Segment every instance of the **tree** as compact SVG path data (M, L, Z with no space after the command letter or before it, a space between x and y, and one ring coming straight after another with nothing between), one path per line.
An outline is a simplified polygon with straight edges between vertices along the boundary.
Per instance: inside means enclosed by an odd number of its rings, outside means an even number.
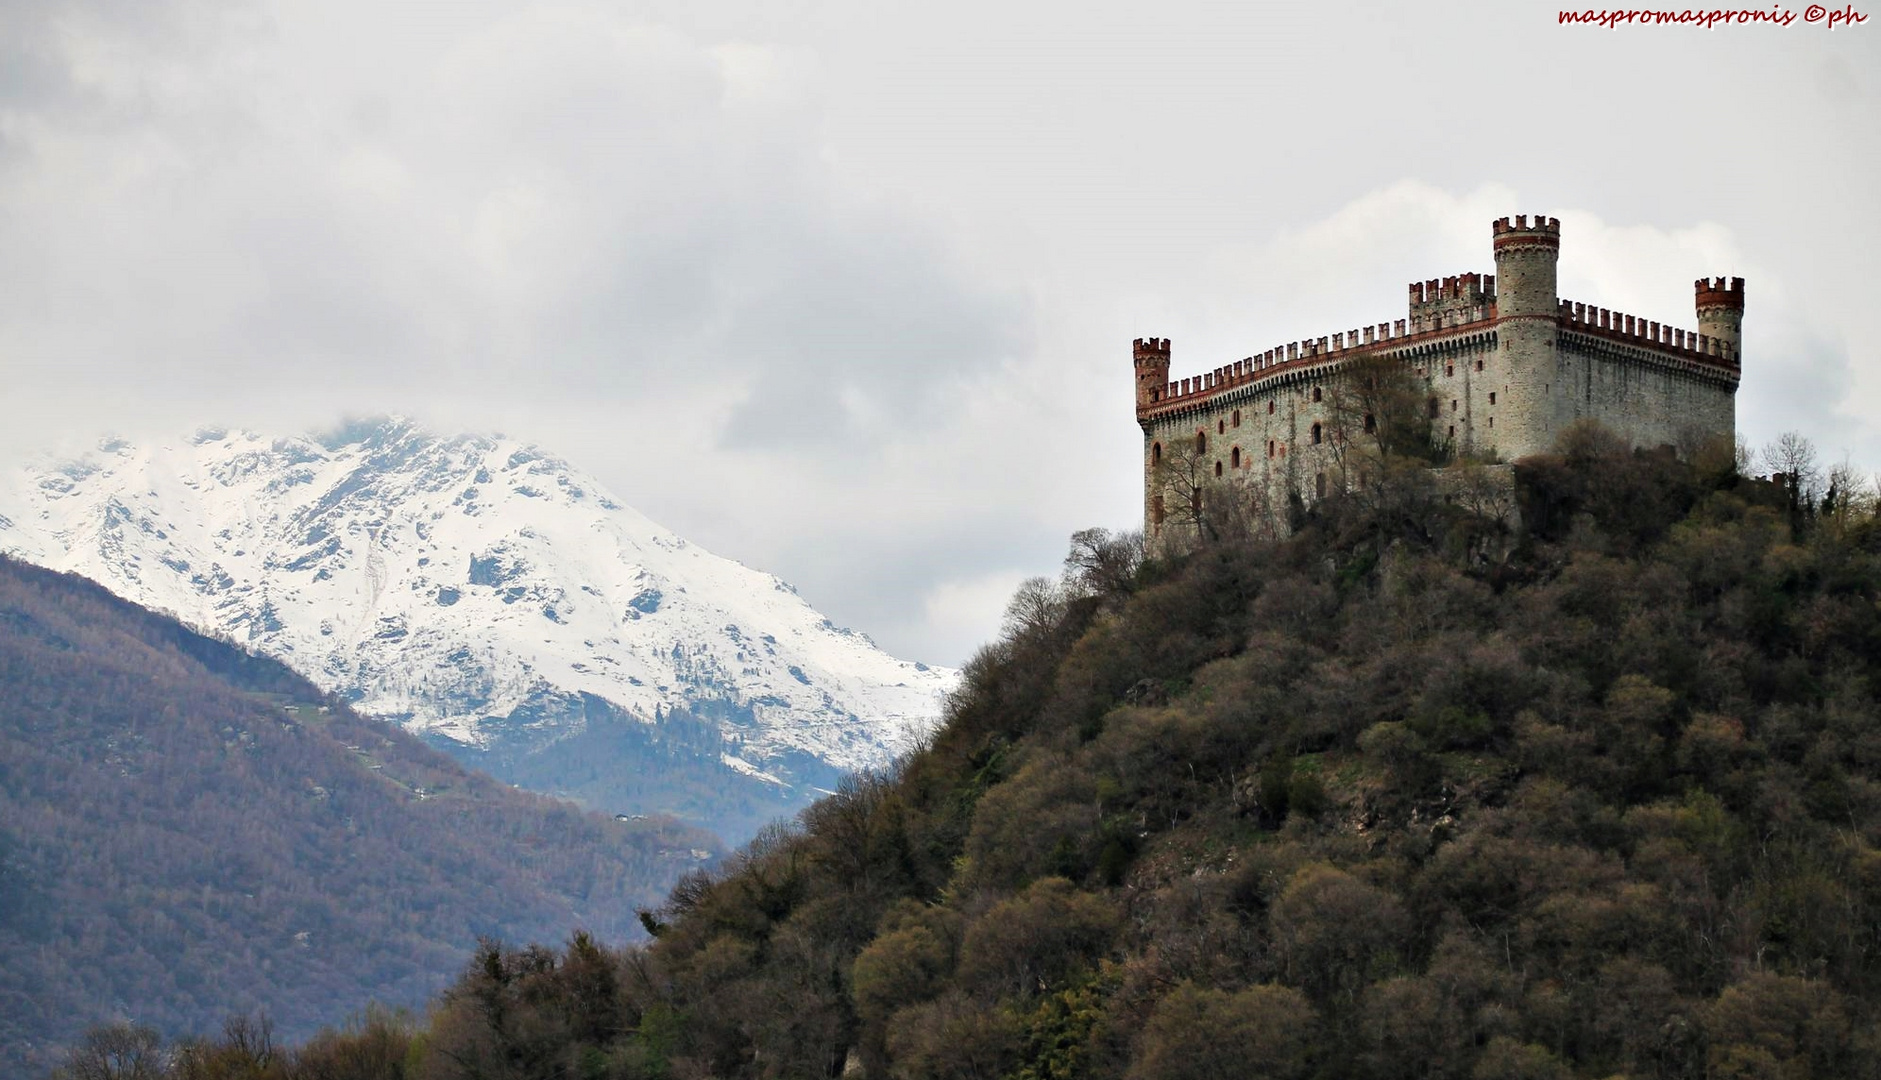
M168 1060L161 1035L152 1027L122 1022L92 1028L81 1043L70 1052L64 1065L54 1073L54 1080L159 1080L168 1074Z
M413 1040L412 1021L408 1014L370 1005L365 1012L349 1021L343 1030L322 1032L295 1052L293 1074L296 1080L405 1080Z
M1317 1018L1304 997L1290 988L1261 984L1234 993L1182 983L1160 1001L1143 1034L1141 1055L1128 1074L1129 1080L1239 1080L1246 1077L1292 1080L1308 1076Z
M1050 877L1039 880L1014 897L995 905L967 928L961 948L961 980L986 992L1003 996L1028 996L1060 984L1074 972L1092 967L1108 948L1118 924L1117 913L1104 898L1079 891L1064 878Z
M888 1029L888 1051L895 1065L890 1075L915 1080L977 1080L1004 1075L1010 1068L1019 1052L1019 1035L1009 1012L984 1005L956 991L898 1011Z
M1428 409L1428 386L1403 360L1372 352L1344 362L1326 389L1331 432L1328 443L1334 464L1331 488L1365 514L1395 523L1416 522L1423 529L1439 499L1430 469L1451 460L1451 448L1437 439Z
M1348 455L1353 447L1366 450L1374 461L1394 457L1415 459L1431 464L1440 464L1445 455L1435 436L1427 404L1427 386L1403 360L1380 353L1367 353L1343 363L1328 387L1328 411L1331 415L1336 455Z
M1079 595L1118 598L1130 592L1144 555L1144 537L1140 532L1130 531L1113 534L1104 528L1089 528L1074 533L1071 538L1071 546L1065 560L1063 576L1067 589Z
M1399 951L1409 931L1409 919L1395 896L1329 865L1317 862L1299 869L1274 903L1271 912L1272 933L1286 978L1328 1007L1341 1008L1356 1002L1363 987L1380 976L1394 974L1393 967L1402 961Z
M1267 493L1224 470L1224 463L1206 447L1206 433L1199 433L1194 439L1178 438L1166 445L1151 472L1152 499L1161 499L1163 535L1167 541L1206 544L1270 533L1277 519L1267 501ZM1298 486L1289 479L1287 488L1294 491Z
M1808 513L1814 510L1820 491L1822 476L1816 448L1811 440L1797 432L1785 432L1762 450L1762 457L1766 465L1783 478L1789 495L1792 513Z

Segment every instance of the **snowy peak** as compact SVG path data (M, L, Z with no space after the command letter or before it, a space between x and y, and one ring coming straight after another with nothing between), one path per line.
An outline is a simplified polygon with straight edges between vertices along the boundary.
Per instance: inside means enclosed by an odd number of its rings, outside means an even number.
M545 745L580 730L598 707L651 724L677 712L719 718L728 768L767 777L775 761L807 758L839 770L880 765L931 727L956 673L889 657L864 635L834 626L780 580L692 545L610 496L595 480L534 446L497 436L436 436L405 420L386 418L297 439L211 429L175 446L141 447L110 439L81 461L35 462L0 481L0 551L98 580L122 596L279 657L362 709L471 746Z

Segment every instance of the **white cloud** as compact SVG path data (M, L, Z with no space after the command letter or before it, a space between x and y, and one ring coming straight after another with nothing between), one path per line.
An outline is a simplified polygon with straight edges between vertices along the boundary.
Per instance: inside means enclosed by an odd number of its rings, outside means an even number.
M9 403L0 454L116 431L164 438L209 422L292 430L385 410L543 441L698 543L786 576L833 617L929 662L957 662L996 619L1007 583L1056 570L1067 534L1084 526L1131 527L1141 505L1127 350L1135 335L1172 336L1179 372L1194 373L1282 343L1402 315L1405 282L1491 267L1488 221L1503 214L1549 212L1564 219L1563 291L1571 297L1689 326L1691 279L1724 273L1749 279L1743 427L1757 443L1790 426L1880 464L1881 351L1864 320L1881 255L1874 34L1569 35L1522 5L1469 4L1444 15L1359 4L1031 8L973 0L930 11L841 0L403 4L340 0L24 0L0 6L0 379ZM1730 134L1708 117L1730 102Z
M940 582L927 591L922 602L925 621L931 634L950 643L964 643L970 651L973 644L991 642L999 632L1007 605L1018 585L1030 575L1015 571L999 571L968 578Z

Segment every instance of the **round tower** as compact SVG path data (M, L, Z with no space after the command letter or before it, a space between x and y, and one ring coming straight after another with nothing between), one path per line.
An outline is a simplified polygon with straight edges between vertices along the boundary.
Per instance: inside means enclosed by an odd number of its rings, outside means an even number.
M1695 302L1699 334L1719 343L1723 357L1734 361L1738 360L1741 336L1741 324L1744 308L1744 280L1740 278L1719 278L1709 281L1699 278L1695 284Z
M1513 218L1502 218L1493 222L1494 254L1497 267L1497 310L1500 319L1539 317L1553 325L1557 315L1557 267L1560 244L1559 219L1536 216L1532 224L1524 214Z
M1475 450L1492 449L1508 460L1548 450L1563 420L1555 384L1564 382L1557 371L1557 266L1561 239L1558 218L1518 216L1494 220L1492 227L1496 277L1497 352L1489 381L1500 384L1506 399L1494 430L1475 433Z
M1136 384L1136 400L1139 408L1149 405L1158 397L1167 385L1170 367L1170 341L1165 338L1139 339L1134 340L1133 350Z

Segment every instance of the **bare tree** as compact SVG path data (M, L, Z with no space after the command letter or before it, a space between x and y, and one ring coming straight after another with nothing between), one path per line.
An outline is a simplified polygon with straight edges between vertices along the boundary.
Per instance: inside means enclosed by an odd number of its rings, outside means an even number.
M1876 493L1864 475L1847 458L1827 471L1827 485L1820 508L1820 524L1840 537L1856 525L1872 519L1877 510Z
M1447 487L1459 506L1473 515L1501 525L1507 525L1514 517L1517 507L1514 481L1509 468L1492 466L1473 461L1463 461L1446 470Z
M1194 440L1184 437L1172 439L1163 447L1152 468L1151 477L1153 499L1158 500L1158 524L1165 533L1175 533L1196 541L1201 538L1202 515L1207 489L1210 484L1213 460L1208 454L1204 443L1205 435L1197 435Z
M1070 539L1070 549L1065 560L1063 578L1066 589L1079 595L1107 597L1118 596L1127 592L1144 555L1144 536L1139 532L1131 531L1113 534L1102 528L1089 528L1074 533Z
M1784 433L1763 449L1762 456L1766 465L1783 478L1794 510L1810 511L1814 509L1821 490L1822 474L1813 442L1798 432L1790 431Z
M1152 498L1160 498L1165 542L1211 543L1252 535L1258 530L1256 499L1238 473L1230 474L1222 460L1207 449L1205 433L1193 439L1179 438L1166 445L1151 473Z
M1003 634L1013 641L1044 636L1057 627L1066 610L1066 598L1062 589L1058 584L1042 576L1035 576L1022 582L1008 603L1003 622Z
M1358 356L1342 365L1328 387L1328 409L1330 416L1330 454L1335 467L1330 488L1373 512L1420 513L1436 494L1429 470L1449 459L1448 446L1437 443L1428 407L1428 389L1414 371L1400 359L1377 353Z
M1406 456L1438 464L1439 456L1427 405L1427 389L1413 371L1402 360L1379 353L1367 353L1343 363L1328 388L1328 407L1337 447L1364 447L1375 457Z
M63 1067L53 1074L55 1080L158 1080L169 1073L168 1060L161 1035L152 1027L123 1022L93 1028L69 1054Z

